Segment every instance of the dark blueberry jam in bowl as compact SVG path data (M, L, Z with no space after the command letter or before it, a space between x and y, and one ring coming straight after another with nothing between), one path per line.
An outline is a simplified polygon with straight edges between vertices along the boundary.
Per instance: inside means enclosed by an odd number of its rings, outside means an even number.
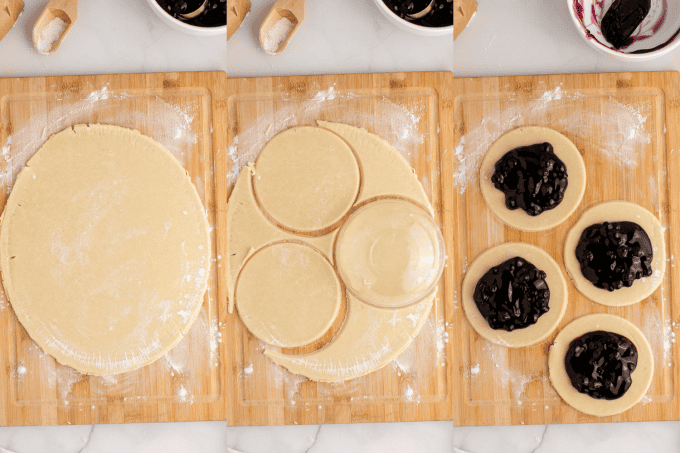
M207 3L203 6L204 0L147 0L150 6L157 15L167 24L173 28L188 34L199 36L213 36L226 34L226 0L207 0ZM193 13L198 10L198 13Z
M453 0L373 0L380 12L391 22L401 29L422 36L444 36L453 34Z

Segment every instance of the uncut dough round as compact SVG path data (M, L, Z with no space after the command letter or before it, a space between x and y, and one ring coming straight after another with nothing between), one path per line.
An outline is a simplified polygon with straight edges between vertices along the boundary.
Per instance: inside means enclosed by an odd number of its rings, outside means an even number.
M264 342L281 347L297 347L307 345L322 337L335 321L341 305L341 284L331 263L320 253L308 245L294 242L278 242L261 248L248 258L237 278L235 292L235 299L240 318L252 334Z
M647 340L639 329L632 323L618 316L607 314L592 314L576 319L562 329L551 346L549 353L549 369L550 379L555 389L565 402L575 409L587 414L601 417L618 414L627 410L636 404L646 393L651 383L654 368L652 350ZM615 400L600 400L579 392L572 385L566 370L564 361L571 341L589 332L600 330L615 333L625 336L636 346L638 353L638 361L636 369L631 373L632 381L631 386L623 396Z
M514 228L525 231L541 231L555 227L564 221L576 210L584 195L586 186L586 169L582 156L574 144L566 137L555 130L543 127L521 127L508 132L495 141L487 152L483 160L480 171L480 186L483 197L491 210L502 222ZM508 152L518 147L531 145L544 142L551 143L555 154L560 158L567 168L568 178L568 185L563 200L556 208L543 212L537 216L531 216L521 209L511 210L506 207L504 192L495 188L491 180L497 162Z
M278 134L266 144L256 161L256 174L254 178L254 193L263 210L280 226L298 232L316 232L331 229L344 217L357 199L361 179L359 166L352 150L347 143L335 134L319 127L294 127Z
M18 177L5 207L0 234L0 266L4 287L17 317L33 340L60 363L84 373L96 375L123 373L150 364L176 345L189 329L201 308L209 274L211 249L206 213L194 186L183 167L162 145L136 131L108 125L77 125L52 136L29 161Z
M665 269L666 258L665 245L662 227L658 219L650 212L638 204L624 201L612 201L595 205L584 212L568 233L565 240L564 256L566 269L577 289L592 301L609 306L624 306L634 304L650 296L662 282ZM625 287L611 292L597 287L583 276L575 252L581 234L588 226L606 221L611 222L629 221L634 222L641 226L650 238L653 249L652 275L635 281L631 287Z
M463 306L468 320L473 327L481 336L494 343L509 347L521 347L533 345L546 339L556 328L565 314L568 300L568 293L566 281L557 263L546 252L539 248L528 244L515 242L509 242L491 248L483 252L472 262L465 275L462 288ZM477 307L473 297L477 283L488 270L516 256L523 258L547 274L546 281L550 290L549 311L541 316L536 323L525 328L512 331L498 330L492 329Z

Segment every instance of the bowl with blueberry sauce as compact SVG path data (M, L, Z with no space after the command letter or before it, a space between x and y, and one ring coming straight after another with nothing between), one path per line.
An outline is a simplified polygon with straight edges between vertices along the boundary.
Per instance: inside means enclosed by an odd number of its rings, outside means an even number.
M602 52L627 61L644 61L659 57L667 54L680 46L680 1L676 0L566 0L572 18L581 36L593 47Z
M374 0L381 13L390 21L403 30L422 36L441 36L453 34L453 0Z
M147 0L149 4L154 11L162 20L175 29L192 35L203 36L213 36L226 34L226 0Z

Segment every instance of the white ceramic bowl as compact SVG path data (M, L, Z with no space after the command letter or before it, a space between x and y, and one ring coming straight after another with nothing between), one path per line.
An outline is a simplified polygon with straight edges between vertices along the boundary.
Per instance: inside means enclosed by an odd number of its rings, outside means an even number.
M391 22L401 29L417 35L426 36L440 36L453 35L453 25L445 27L426 27L413 24L401 18L389 9L382 0L374 0L377 7L384 16Z
M201 27L187 24L173 17L168 13L154 0L147 0L152 10L167 24L177 30L191 35L200 36L215 36L223 34L226 35L226 25L217 27Z
M599 51L622 60L631 61L646 61L663 56L680 47L680 0L651 0L652 6L649 13L633 35L637 38L631 45L624 49L618 50L612 47L603 37L600 27L600 22L614 0L567 0L567 6L573 21L579 33L586 42ZM658 49L645 53L633 53L637 51L658 48Z

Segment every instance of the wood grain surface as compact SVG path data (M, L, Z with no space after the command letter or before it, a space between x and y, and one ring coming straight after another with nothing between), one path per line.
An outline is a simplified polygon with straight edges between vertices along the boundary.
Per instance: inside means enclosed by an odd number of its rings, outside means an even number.
M102 122L133 128L165 144L179 159L196 185L214 229L212 233L214 263L201 313L185 338L165 356L151 365L129 373L107 378L82 375L57 363L34 343L17 320L3 292L0 307L0 359L4 372L0 374L0 425L7 426L210 420L223 420L225 416L225 377L221 358L227 354L226 344L218 342L224 333L225 311L220 292L222 275L218 272L221 225L217 205L226 206L225 177L220 178L220 159L225 157L226 129L226 75L222 72L178 73L47 77L0 79L0 148L3 152L0 205L4 206L12 180L18 171L16 154L32 155L50 135L73 124Z
M297 125L315 125L316 120L344 122L377 134L399 149L414 169L429 196L436 213L436 219L443 227L447 252L453 250L452 199L445 194L450 193L451 158L445 159L453 152L452 74L443 72L284 77L241 79L228 79L228 139L230 154L228 173L235 177L241 164L254 159L264 143L281 130ZM295 376L275 365L261 353L265 345L252 336L242 324L236 310L227 319L225 342L229 344L226 360L227 373L226 408L228 425L267 425L434 420L450 420L452 404L449 390L453 372L449 359L451 346L447 339L452 333L449 301L453 298L454 267L449 265L445 270L435 305L425 326L409 348L396 360L382 369L360 378L341 383L318 383ZM408 140L409 134L414 134L413 140Z
M680 318L676 289L679 276L674 257L679 256L677 231L680 226L680 197L677 174L680 145L680 75L674 72L504 77L455 79L454 113L456 153L452 218L455 231L451 232L456 244L452 265L458 289L468 265L483 251L494 245L509 241L522 241L541 247L559 263L564 274L563 246L566 233L585 209L597 203L610 200L626 200L640 204L658 217L664 228L668 260L665 277L660 288L650 297L630 307L608 307L594 303L579 293L568 278L569 302L566 315L555 333L545 341L532 347L511 349L491 344L478 335L467 322L458 296L453 302L452 375L453 425L493 425L674 420L679 417L678 378L678 347L675 336ZM587 186L584 198L577 211L558 227L545 232L527 233L505 226L491 212L481 196L478 177L468 178L474 168L475 156L483 153L490 143L503 133L523 125L545 126L558 130L574 142L584 157L587 171ZM610 313L624 317L638 326L653 346L655 364L653 382L642 402L622 414L600 418L583 414L567 406L552 388L548 376L547 361L549 348L558 331L572 320L589 313ZM468 170L467 177L459 171L463 168Z

